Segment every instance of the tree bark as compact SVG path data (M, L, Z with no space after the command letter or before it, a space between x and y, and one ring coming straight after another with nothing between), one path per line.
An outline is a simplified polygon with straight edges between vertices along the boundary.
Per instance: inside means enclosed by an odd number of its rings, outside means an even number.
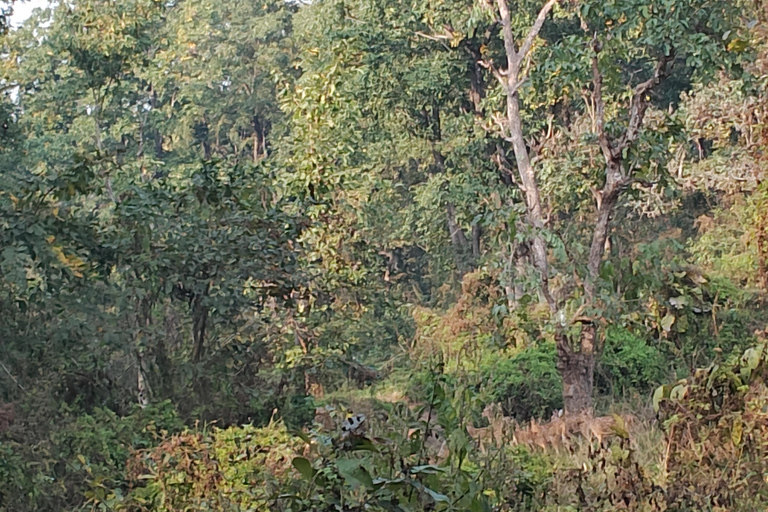
M506 93L507 126L509 137L515 156L521 187L525 196L528 223L533 229L531 248L534 264L540 275L541 291L551 311L556 311L557 305L549 290L549 267L547 257L547 249L541 233L545 225L542 212L540 191L538 187L535 174L525 142L520 114L518 89L521 85L521 65L529 52L546 18L556 2L555 0L548 0L539 13L536 20L518 50L515 42L507 0L497 0L497 6L500 15L507 62L506 74L496 72L497 78L501 81Z
M597 353L597 336L596 327L592 324L585 324L582 328L578 345L579 350L574 350L574 343L562 333L558 334L557 347L557 366L563 382L564 414L576 414L584 412L592 413L592 398L595 366Z
M472 255L475 262L480 258L481 252L481 237L482 231L480 226L476 221L472 226Z
M202 142L204 156L204 160L208 161L210 160L212 155L212 151L211 146L207 139Z
M159 128L155 127L153 130L153 135L155 151L155 158L158 160L162 160L164 157L163 140L163 136ZM151 89L150 104L153 113L156 112L158 100L156 91L151 84L150 89Z
M592 71L593 75L593 87L592 96L595 112L595 128L600 148L605 160L605 182L602 189L596 193L597 211L588 260L587 275L584 284L584 305L593 305L596 301L597 284L608 237L610 233L610 223L623 189L632 179L631 172L624 168L623 151L637 140L648 104L647 93L666 76L667 66L672 59L672 55L663 57L657 64L653 77L635 87L629 110L629 123L621 139L613 140L605 130L605 107L602 92L603 78L599 68L598 55L602 47L596 37L593 41ZM591 412L595 362L601 351L595 320L578 320L582 325L578 342L569 340L563 333L558 340L558 367L563 379L563 396L566 413Z
M196 293L192 299L193 334L194 349L193 350L193 362L199 362L203 357L205 350L205 338L209 308L203 304L205 293Z
M266 156L265 137L265 129L258 116L254 115L252 119L253 129L254 127L253 140L253 159L254 163L258 161L263 157Z
M673 53L660 59L652 77L634 88L628 111L629 121L626 129L620 138L613 140L604 128L604 104L602 92L602 75L599 69L598 55L603 46L595 35L593 42L592 70L593 74L592 98L594 107L595 131L606 163L605 183L601 191L596 193L598 208L590 249L587 274L584 284L584 306L594 304L599 273L607 238L610 233L610 222L622 190L631 181L631 172L624 169L624 151L637 140L648 103L648 93L667 75L667 65L673 61ZM541 234L545 224L542 213L541 196L523 135L518 90L522 83L521 67L556 0L548 0L539 13L534 23L518 48L514 35L507 0L495 0L501 23L507 66L506 72L497 70L491 62L480 62L492 71L506 92L506 106L508 138L515 155L520 182L527 206L527 222L532 227L531 252L534 265L541 275L541 291L552 312L557 311L557 302L549 292L547 249ZM596 320L576 318L572 321L581 323L581 333L578 340L571 340L561 331L557 336L558 368L563 379L565 411L571 413L591 410L595 361L599 351Z

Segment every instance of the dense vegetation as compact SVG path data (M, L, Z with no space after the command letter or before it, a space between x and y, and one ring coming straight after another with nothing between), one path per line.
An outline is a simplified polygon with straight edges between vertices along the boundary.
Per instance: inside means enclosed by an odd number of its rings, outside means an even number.
M760 0L318 0L306 3L277 0L62 0L10 31L2 15L0 134L0 511L372 510L571 511L754 511L768 507L768 12Z

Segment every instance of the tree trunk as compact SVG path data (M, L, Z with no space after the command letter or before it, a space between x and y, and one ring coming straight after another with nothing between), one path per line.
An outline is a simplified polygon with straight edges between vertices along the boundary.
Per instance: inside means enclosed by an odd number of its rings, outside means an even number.
M583 325L577 347L563 334L559 335L557 343L558 352L557 367L561 375L563 383L563 391L564 413L569 414L575 414L583 412L591 413L595 363L596 359L596 329L593 324Z
M456 221L455 212L455 208L453 204L449 202L446 206L446 214L449 233L453 247L456 264L459 271L463 274L468 271L471 266L471 249L468 241L463 231Z
M598 210L589 254L588 271L584 284L584 306L594 305L599 271L609 233L610 221L622 190L630 181L631 172L625 176L622 159L624 151L637 140L648 103L648 92L667 76L667 66L675 59L673 54L663 56L658 62L653 77L635 86L629 109L629 119L627 127L622 136L614 140L604 128L605 116L602 92L602 78L597 57L602 47L595 34L592 59L594 116L595 130L606 164L605 184L598 197ZM557 312L558 303L549 293L547 249L540 232L545 224L542 213L541 198L530 156L524 140L518 93L521 82L521 65L527 57L544 22L558 0L547 0L522 42L516 42L507 0L496 0L503 36L507 67L505 71L497 71L491 62L485 66L492 70L505 89L506 96L508 140L514 150L520 182L527 208L527 220L533 229L531 244L532 259L541 275L541 290L552 312ZM594 370L596 357L599 352L596 319L572 319L581 323L581 333L578 340L571 340L561 331L557 336L558 368L563 379L565 412L572 413L591 411Z
M473 108L474 112L477 117L483 117L483 112L481 107L481 103L485 96L485 85L483 77L483 70L479 63L482 59L482 54L479 47L470 45L468 48L471 56L470 71L470 88L469 95Z
M137 355L137 400L139 405L143 410L149 403L150 391L146 376L143 357L140 352Z
M206 140L205 139L202 143L204 152L204 159L207 161L211 160L212 152L210 143Z
M192 300L193 332L194 349L193 350L193 361L198 362L202 359L205 349L205 336L209 311L207 306L203 305L205 294L195 294Z
M578 340L569 340L563 333L558 340L558 368L563 380L563 391L564 409L566 413L591 412L595 362L601 348L598 342L597 327L592 321L582 322L582 329ZM610 221L618 200L622 184L619 164L611 163L606 170L606 182L599 205L590 250L588 264L588 273L584 283L584 291L585 305L594 303L599 270L605 251L606 242L610 229Z
M555 0L548 0L539 13L536 20L518 50L515 40L507 0L496 0L501 20L507 63L506 76L498 75L506 91L507 128L509 132L509 140L513 149L527 209L527 219L533 230L531 249L533 262L540 274L541 291L551 311L556 311L557 305L549 290L549 269L546 245L540 233L544 226L540 193L535 174L524 139L519 101L518 89L521 85L520 73L522 62L526 57L548 14L555 4Z
M446 205L446 211L447 225L454 252L454 256L458 271L463 275L472 267L471 248L466 236L461 228L456 221L455 207L453 203L449 202ZM432 147L433 157L437 168L443 175L446 171L445 157L437 148L435 144L441 139L440 120L439 111L437 107L433 107L431 115L425 112L425 118L431 121L433 134Z
M480 257L481 253L481 237L482 231L479 223L475 222L472 226L472 254L474 261L478 261Z
M155 158L161 161L164 157L163 142L163 136L159 129L160 128L155 127L153 131L153 135L155 150ZM156 112L158 100L157 96L157 92L155 91L153 86L150 86L151 89L150 104L153 113Z
M260 160L264 156L266 156L265 137L265 129L257 115L252 117L252 124L254 129L253 138L253 159L254 163Z

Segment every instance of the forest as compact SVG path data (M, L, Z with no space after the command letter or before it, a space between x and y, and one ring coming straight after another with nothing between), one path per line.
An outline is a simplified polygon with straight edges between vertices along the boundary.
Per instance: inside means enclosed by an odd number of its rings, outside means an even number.
M0 2L0 468L0 512L185 512L189 511L750 512L768 509L768 2L756 0L58 0L15 27L9 21L15 2Z

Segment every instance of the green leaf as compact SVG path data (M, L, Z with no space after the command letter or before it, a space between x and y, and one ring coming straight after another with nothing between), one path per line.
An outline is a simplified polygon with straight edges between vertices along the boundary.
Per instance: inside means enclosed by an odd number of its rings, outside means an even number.
M293 466L302 476L308 480L312 480L317 472L312 466L309 460L305 458L301 457L297 457L292 460Z
M727 48L729 52L740 53L746 50L748 46L748 42L738 38L736 38L728 44Z
M304 432L297 430L292 429L287 431L289 432L289 433L301 439L307 444L311 444L311 440L309 436Z
M450 498L443 494L435 491L417 482L413 482L414 487L415 487L419 490L424 492L430 496L435 502L450 502Z
M744 352L742 359L743 362L746 367L753 371L759 366L762 356L762 349L758 350L754 348L750 348Z
M689 388L687 384L678 384L671 389L670 394L670 399L672 400L679 401L683 399L687 394Z
M433 465L422 465L420 466L416 466L410 469L412 474L436 474L440 472L444 472L445 470L437 466Z
M380 451L373 442L373 441L365 437L355 438L353 442L352 451L368 451L377 453Z
M373 480L367 470L363 465L363 461L358 459L336 459L336 465L340 475L345 478L348 482L370 488L374 488Z
M485 501L475 497L470 504L470 512L486 512L490 509Z

